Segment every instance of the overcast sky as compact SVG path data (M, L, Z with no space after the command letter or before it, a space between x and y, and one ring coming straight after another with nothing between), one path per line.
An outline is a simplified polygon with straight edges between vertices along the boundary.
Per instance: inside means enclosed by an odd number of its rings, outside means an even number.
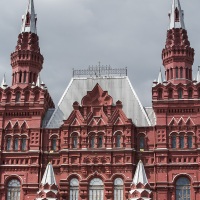
M55 104L57 104L64 90L67 86L72 76L72 69L86 69L90 65L98 65L99 60L103 65L110 65L114 68L121 68L128 67L128 75L141 101L144 106L151 106L151 88L153 80L158 76L159 69L162 66L161 53L165 43L168 24L168 13L171 7L172 0L35 0L35 9L38 16L38 33L40 40L40 48L45 60L41 75L43 80L48 87L50 93L54 100ZM0 79L6 72L7 81L10 85L11 75L10 54L14 51L21 25L21 17L25 12L27 6L28 0L0 0L0 25L1 29L0 34ZM191 44L195 51L195 62L193 66L193 73L196 77L197 67L200 63L200 0L181 0L182 8L185 13L185 22Z

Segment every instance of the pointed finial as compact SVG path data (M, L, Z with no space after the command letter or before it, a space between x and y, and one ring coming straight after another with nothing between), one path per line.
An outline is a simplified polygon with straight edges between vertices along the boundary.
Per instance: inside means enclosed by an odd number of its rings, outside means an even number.
M157 81L158 85L160 82L162 85L163 81L162 74L161 67L160 70Z
M37 34L37 30L36 26L37 16L35 13L34 4L34 0L29 0L28 7L26 11L25 15L22 16L22 22L21 33L28 32L34 33Z
M7 88L6 78L5 74L4 74L1 85L1 88L5 89L6 88Z
M169 28L167 29L180 28L185 29L184 18L184 12L181 8L181 5L179 0L172 0L172 5L171 12L169 14L170 21Z
M197 78L196 79L197 83L199 83L200 81L200 66L198 66Z
M36 85L36 86L40 87L41 85L41 78L39 73L38 75Z

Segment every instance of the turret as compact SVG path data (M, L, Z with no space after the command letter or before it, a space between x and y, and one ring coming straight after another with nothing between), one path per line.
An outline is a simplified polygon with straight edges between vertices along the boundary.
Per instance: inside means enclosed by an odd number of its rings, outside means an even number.
M25 13L26 14L22 16L22 23L21 32L18 37L18 40L17 45L15 50L11 55L12 77L12 86L18 86L25 87L30 84L35 83L36 83L38 76L38 75L42 68L43 62L43 57L40 52L39 41L39 39L37 33L37 26L36 28L37 17L35 13L34 5L34 1L33 0L29 0L28 8L27 9Z
M47 166L45 171L41 182L40 187L38 194L36 195L39 197L35 199L37 200L45 200L49 199L54 200L58 200L59 198L58 188L55 177L53 167L51 163L50 162Z
M181 83L186 84L191 82L192 80L192 67L194 60L194 49L190 47L190 44L184 22L184 13L182 9L181 8L180 1L178 0L173 0L172 5L171 11L169 14L169 27L167 32L167 36L165 48L163 49L162 54L163 64L165 68L165 71L166 81L171 82L175 84Z
M149 185L148 181L144 167L144 166L141 160L140 160L137 166L133 180L131 185L131 189L129 193L129 199L127 200L151 200L151 196L152 192L150 189L150 185Z

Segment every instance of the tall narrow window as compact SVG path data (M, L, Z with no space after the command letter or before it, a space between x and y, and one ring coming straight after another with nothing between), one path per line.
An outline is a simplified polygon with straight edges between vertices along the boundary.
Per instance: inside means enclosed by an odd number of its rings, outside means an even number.
M27 74L25 70L24 74L24 78L23 82L26 83L26 76Z
M76 136L72 138L72 144L73 148L77 148L78 144L78 138Z
M170 69L171 73L171 79L173 79L173 68Z
M188 98L191 99L193 94L193 93L192 89L189 89L188 92Z
M8 151L12 150L11 149L11 138L7 138L6 149Z
M19 75L19 83L22 83L22 72L20 70Z
M79 192L79 183L78 179L74 178L70 181L70 200L78 200L79 194L78 196Z
M100 135L98 137L98 148L102 148L103 144L103 137L104 136Z
M169 99L173 99L173 90L171 89L169 89L168 93L168 97Z
M140 136L139 141L139 146L140 150L144 150L145 146L145 141L144 136Z
M180 78L183 78L183 68L181 66L180 71Z
M176 141L176 136L174 134L172 137L172 148L176 148L176 144L177 146Z
M188 79L188 68L186 68L186 79Z
M184 136L182 134L180 137L180 148L184 148Z
M91 180L89 188L89 200L103 200L104 198L104 186L102 180L98 178L95 178Z
M25 151L26 149L26 138L22 138L22 151Z
M192 148L193 145L192 140L192 135L189 135L187 139L188 147L188 148Z
M18 151L19 144L19 140L20 139L16 138L14 140L14 150L17 151Z
M114 185L114 200L124 200L123 187L124 183L123 185L123 180L121 178L117 178L116 180L115 178Z
M178 22L179 20L179 12L177 8L175 10L175 21Z
M121 145L121 135L119 134L117 134L116 139L116 147L118 147L118 149Z
M178 67L176 67L176 78L178 78Z
M20 102L20 92L17 92L16 95L16 99L15 100L16 102Z
M162 95L163 97L162 93L163 95L162 90L163 89L159 89L158 92L158 99L162 99Z
M5 95L7 96L6 101L7 103L11 101L11 93L9 92Z
M169 80L169 69L167 69L167 80Z
M90 141L90 147L93 148L95 147L95 136L91 136Z
M183 97L183 92L182 88L179 88L178 91L178 99L182 99Z
M52 150L55 151L56 151L56 148L57 144L56 146L57 138L52 138Z
M7 200L20 200L20 183L17 179L13 179L9 181L7 187Z
M185 177L183 177L179 178L176 182L176 200L191 200L190 193L191 193L190 188L190 181L189 179Z

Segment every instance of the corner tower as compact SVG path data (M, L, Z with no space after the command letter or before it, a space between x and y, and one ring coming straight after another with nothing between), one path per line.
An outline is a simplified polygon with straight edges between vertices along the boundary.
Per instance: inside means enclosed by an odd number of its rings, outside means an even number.
M154 82L152 90L153 107L156 115L157 125L169 125L175 124L180 125L183 121L185 124L185 126L192 125L200 123L199 117L200 117L199 110L200 112L200 93L199 74L198 72L197 80L193 80L192 75L192 67L194 60L194 49L190 45L188 38L187 31L185 27L184 18L184 14L179 0L172 0L171 10L169 14L169 26L167 31L167 35L165 47L162 52L162 57L163 63L165 70L165 81L162 80L161 71L159 74L158 80Z
M33 0L29 0L28 6L24 16L22 16L22 24L21 31L18 37L18 41L15 50L11 55L12 77L12 86L26 86L32 83L36 83L38 76L38 75L42 68L43 62L43 57L40 52L39 41L39 39L37 33L37 16L35 13L34 5L34 1Z
M184 19L184 13L182 9L181 8L180 1L178 0L173 0L172 5L171 11L169 14L169 27L167 32L167 36L165 48L163 49L162 54L163 64L165 68L165 72L166 80L175 84L181 83L186 84L192 81L192 67L194 60L194 49L190 47L190 44L185 26Z

